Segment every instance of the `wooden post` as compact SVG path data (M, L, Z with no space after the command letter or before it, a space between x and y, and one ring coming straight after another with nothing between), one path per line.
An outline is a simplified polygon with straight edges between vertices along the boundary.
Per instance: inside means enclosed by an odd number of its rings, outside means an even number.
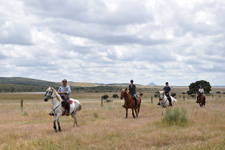
M153 104L153 97L151 97L151 104Z
M101 98L101 107L103 107L103 98Z
M23 112L23 100L20 100L21 108L21 112Z
M185 96L183 96L183 101L185 101Z

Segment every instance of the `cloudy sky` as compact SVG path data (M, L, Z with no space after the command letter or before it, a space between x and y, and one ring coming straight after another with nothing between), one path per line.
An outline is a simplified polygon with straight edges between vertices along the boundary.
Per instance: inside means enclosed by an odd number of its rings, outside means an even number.
M70 81L79 82L108 83L129 83L130 79L134 79L134 83L145 84L152 82L162 86L167 81L172 85L188 85L192 82L200 80L207 80L213 85L225 85L225 1L221 0L108 0L0 0L0 77L25 77L53 81L61 81L64 77Z

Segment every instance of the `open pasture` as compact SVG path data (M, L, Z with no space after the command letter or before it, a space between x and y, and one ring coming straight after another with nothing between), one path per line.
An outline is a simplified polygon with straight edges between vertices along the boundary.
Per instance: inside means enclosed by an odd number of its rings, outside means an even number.
M182 98L177 97L178 103L173 107L185 108L187 112L188 123L183 126L177 126L175 125L169 126L162 123L162 118L160 107L156 105L158 101L156 98L151 105L150 95L143 98L139 117L135 119L132 118L131 110L129 110L128 119L125 119L125 109L121 107L124 102L118 99L111 103L105 103L103 108L100 104L100 96L106 93L75 93L71 97L79 99L82 104L82 110L77 113L78 123L79 127L72 128L73 122L73 118L64 116L60 118L61 125L62 129L62 133L55 133L53 129L53 117L48 115L51 109L51 103L43 101L43 95L18 95L11 94L11 97L5 94L1 94L0 105L0 149L6 150L11 149L21 150L32 149L52 149L56 150L71 149L85 149L89 150L96 149L124 149L148 149L152 150L161 149L173 149L177 150L188 149L210 149L222 150L225 146L225 97L218 98L207 96L206 108L201 108L196 104L194 99L186 99L184 102ZM24 108L22 113L20 107L20 99L24 99Z

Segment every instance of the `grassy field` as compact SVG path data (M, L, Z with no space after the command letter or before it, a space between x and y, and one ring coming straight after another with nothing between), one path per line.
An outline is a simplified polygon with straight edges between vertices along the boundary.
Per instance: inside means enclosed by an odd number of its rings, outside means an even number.
M194 149L219 150L223 150L225 146L225 99L224 94L220 98L218 96L207 96L206 108L201 108L196 104L194 99L187 99L183 101L182 96L177 95L178 103L174 107L184 108L187 112L188 123L183 126L173 125L169 126L163 123L160 107L156 105L158 100L155 98L153 104L151 104L150 98L154 93L145 94L143 99L139 116L136 120L132 118L131 110L129 110L128 119L125 119L125 109L121 107L124 101L117 99L110 103L104 103L103 109L100 105L100 97L105 94L110 96L115 93L73 93L71 97L79 99L82 104L82 109L77 115L79 127L72 128L73 120L71 117L61 117L60 120L62 129L62 133L55 133L52 127L53 117L48 115L51 109L51 102L43 102L43 94L9 94L1 94L0 103L0 149L7 150L11 149L20 150L52 149L56 150L71 149L103 150L126 149L141 149L156 150L160 149L185 150ZM20 107L20 99L24 99L24 108L22 113ZM183 90L179 89L180 93Z

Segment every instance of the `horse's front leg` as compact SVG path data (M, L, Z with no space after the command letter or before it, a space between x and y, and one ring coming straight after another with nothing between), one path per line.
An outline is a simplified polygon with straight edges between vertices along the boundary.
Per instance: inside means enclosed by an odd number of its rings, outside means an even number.
M58 113L53 122L53 127L55 130L56 133L57 131L56 124L56 120L58 123L59 131L61 131L61 129L59 121L60 113Z
M126 120L128 116L128 108L126 108Z
M56 123L55 119L53 122L53 127L55 131L56 132L57 132Z
M138 117L138 112L136 108L135 107L134 111L135 109L136 117Z
M161 106L161 112L163 116L163 106Z
M133 107L132 109L132 114L134 119L135 118L134 111Z
M59 119L57 120L59 132L61 132L61 128L60 124Z

